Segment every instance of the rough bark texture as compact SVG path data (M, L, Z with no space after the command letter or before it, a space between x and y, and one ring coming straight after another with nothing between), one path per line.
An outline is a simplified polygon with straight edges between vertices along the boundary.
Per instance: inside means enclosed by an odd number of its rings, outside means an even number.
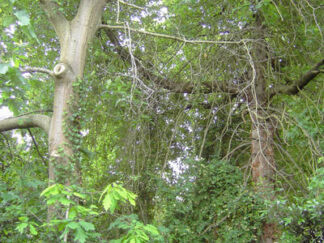
M267 110L268 100L266 76L265 73L267 61L267 44L265 40L265 29L263 25L263 19L261 13L256 13L256 23L255 32L257 41L252 49L251 57L253 61L252 65L253 65L252 83L250 93L250 106L249 108L251 120L251 158L252 176L256 186L256 190L260 193L264 195L264 198L269 199L273 198L274 194L273 181L273 177L275 173L276 167L273 148L273 129L272 125L267 117ZM276 229L275 225L269 222L265 222L262 229L263 233L260 241L266 243L271 243L275 241L275 233Z

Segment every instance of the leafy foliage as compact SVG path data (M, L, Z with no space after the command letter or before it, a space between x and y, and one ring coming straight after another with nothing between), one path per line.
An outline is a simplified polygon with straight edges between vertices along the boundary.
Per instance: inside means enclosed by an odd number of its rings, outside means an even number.
M295 196L292 203L287 201L288 200L282 199L278 200L274 206L274 209L278 219L281 219L280 223L284 231L281 238L283 242L290 242L294 241L303 242L321 242L324 238L324 168L319 168L309 182L307 196L299 197ZM322 159L318 161L324 160Z
M0 242L7 242L137 242L254 242L259 240L263 223L269 220L280 223L283 242L323 241L323 162L316 162L323 152L323 73L294 95L269 95L278 87L291 85L323 58L323 27L321 21L324 17L320 0L273 1L265 0L258 1L234 0L225 1L167 0L134 0L130 1L108 1L102 22L124 28L109 30L120 43L115 44L102 27L89 45L84 77L72 83L79 100L73 104L72 115L66 120L77 125L68 128L65 134L72 143L75 156L69 166L57 166L57 170L76 170L79 162L79 175L67 179L68 173L61 173L62 179L71 181L71 185L55 184L48 187L49 142L43 132L33 128L28 131L5 132L0 134ZM1 0L0 8L0 108L7 108L15 115L38 112L52 116L54 95L52 78L41 73L24 73L25 68L38 67L50 70L59 62L60 44L50 23L37 1L27 0ZM250 104L252 96L245 93L253 83L254 67L259 63L264 71L266 104L263 108L267 113L264 119L271 121L275 131L273 150L277 167L274 182L280 196L275 205L268 203L254 190L249 173L251 134ZM75 16L80 0L55 0L59 10L70 20ZM47 206L55 207L60 214L47 223ZM142 30L170 35L187 42L144 34ZM257 60L253 54L259 44L267 54L263 60ZM239 87L239 94L235 95L220 89L223 85ZM257 15L262 16L262 26L255 24ZM178 90L170 90L164 86L167 81ZM262 37L255 35L261 26Z
M128 191L121 185L114 183L107 186L101 195L100 199L104 196L102 203L106 211L109 209L112 214L113 214L117 206L119 201L124 202L128 201L131 205L135 206L135 201L136 195L133 193Z
M247 190L242 184L243 178L242 174L238 169L227 162L214 160L208 162L191 160L188 164L188 170L181 175L177 184L168 186L162 190L161 198L165 198L165 216L163 220L164 224L169 226L171 242L203 242L207 241L222 242L252 242L260 233L260 227L266 215L266 209L261 199Z
M131 214L133 215L122 216L115 220L109 227L109 229L117 228L120 229L125 230L127 233L121 238L116 240L112 240L109 242L116 243L129 243L136 242L134 243L156 242L164 242L157 228L154 226L150 224L145 225L141 222L138 220L138 216Z

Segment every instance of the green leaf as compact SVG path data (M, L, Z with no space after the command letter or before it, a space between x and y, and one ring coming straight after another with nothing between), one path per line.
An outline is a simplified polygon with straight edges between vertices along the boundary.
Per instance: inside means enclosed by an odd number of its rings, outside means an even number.
M154 235L159 235L159 232L155 226L148 224L149 225L145 225L144 228L144 229Z
M52 195L56 195L60 193L61 189L63 189L63 185L58 184L54 184L54 185L48 187L40 194L41 198L43 196L49 197L48 196Z
M74 192L73 195L80 198L84 199L87 197L85 195L77 192Z
M60 197L58 200L61 204L67 206L71 204L75 204L74 203L73 201L68 199L64 197Z
M91 223L83 221L80 221L79 224L83 227L85 231L90 231L88 230L94 231L95 229L94 225Z
M14 23L15 19L13 16L6 16L3 20L3 24L1 24L5 27L7 27L11 24Z
M21 223L17 225L16 230L18 230L18 232L22 234L24 230L28 225L28 223Z
M69 217L68 215L69 219L73 219L77 216L78 212L76 211L78 211L76 206L74 206L70 208L69 213Z
M18 11L14 13L17 18L18 18L19 22L19 23L21 26L25 26L30 24L30 19L29 15L26 10L21 10L19 11Z
M87 236L84 230L80 227L79 226L76 230L75 236L74 240L77 241L77 240L82 243L84 243L86 241L87 237Z
M99 199L99 203L100 202L104 194L108 192L109 193L111 189L111 185L109 184L104 190L101 195Z
M106 211L111 207L112 201L113 200L111 196L108 194L107 194L104 199L102 203L104 207L104 208Z
M29 25L28 26L28 31L31 37L36 40L39 45L40 43L40 42L34 30L34 28L31 24Z
M78 223L76 222L71 222L67 224L66 227L72 229L78 229L76 228L80 227Z
M34 226L33 225L29 225L30 233L33 235L37 235L38 233Z
M2 63L0 63L0 74L6 74L10 66L10 64Z

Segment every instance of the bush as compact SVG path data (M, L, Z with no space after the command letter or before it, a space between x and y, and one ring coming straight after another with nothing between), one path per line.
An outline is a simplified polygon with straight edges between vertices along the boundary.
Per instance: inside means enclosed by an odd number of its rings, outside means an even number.
M167 225L170 231L169 238L171 242L249 242L256 240L260 233L262 222L264 218L264 209L263 202L255 195L251 193L243 186L243 176L240 170L226 162L213 160L209 162L205 162L189 161L189 168L180 177L176 185L166 186L160 198L165 198L165 210L164 225Z

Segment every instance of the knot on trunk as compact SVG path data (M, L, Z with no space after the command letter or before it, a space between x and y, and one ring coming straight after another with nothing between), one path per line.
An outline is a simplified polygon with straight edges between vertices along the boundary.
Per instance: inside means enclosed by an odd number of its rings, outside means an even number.
M65 63L58 63L54 68L53 72L55 77L59 79L60 79L67 75L67 74L70 70L72 74L73 73L71 67Z
M67 69L65 64L64 63L60 63L55 66L53 71L55 76L58 78L62 78L62 77L66 71Z

